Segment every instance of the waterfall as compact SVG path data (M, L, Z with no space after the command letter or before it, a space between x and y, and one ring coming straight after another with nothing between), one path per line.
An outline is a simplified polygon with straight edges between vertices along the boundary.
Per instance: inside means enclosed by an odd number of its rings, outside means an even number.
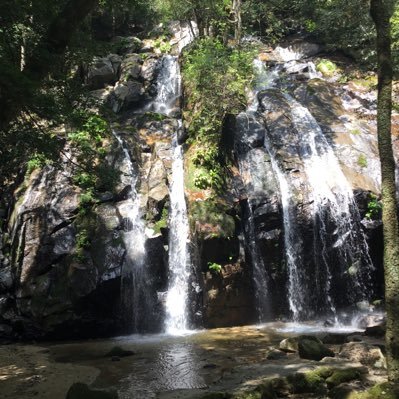
M249 200L248 205L248 238L252 264L253 268L253 279L255 287L255 294L257 313L259 322L263 322L270 318L270 307L268 294L269 290L269 281L264 262L262 256L260 255L258 246L256 240L254 217L253 208Z
M285 171L269 136L265 130L264 147L270 157L272 168L279 185L283 217L285 254L288 277L288 303L294 322L325 313L331 314L338 324L337 307L369 299L371 294L370 274L373 268L368 252L368 247L361 227L359 211L355 202L353 192L326 137L317 122L308 110L287 94L283 94L291 113L290 117L296 137L296 145L306 178L306 183L309 187L310 221L313 226L313 255L306 254L299 225L297 221L296 199L292 190L291 171ZM268 72L262 62L256 60L253 65L257 75L252 101L246 112L247 118L254 120L259 126L264 123L259 113L259 101L257 97L259 91L274 87L279 77L280 65ZM255 282L257 302L267 286L259 287L260 282ZM250 243L252 258L256 260L256 246ZM254 277L258 268L257 262L253 260ZM313 272L305 268L308 263L312 264ZM250 208L250 224L253 217L252 207ZM341 292L338 297L334 292ZM264 301L267 296L263 294Z
M178 108L181 95L181 81L178 60L176 56L166 55L162 57L159 66L159 71L156 84L157 90L157 94L154 100L151 101L147 106L146 110L170 116L174 114L173 113Z
M177 136L173 140L172 184L170 190L169 259L169 286L165 304L166 314L165 327L167 332L173 334L182 332L188 328L187 319L188 283L190 271L189 267L190 259L187 247L187 241L189 234L189 228L185 198L184 187L184 163L182 146L177 144Z
M290 309L293 315L294 320L298 320L299 316L306 308L305 304L307 292L301 282L305 278L302 257L302 241L299 233L294 210L294 203L292 191L287 177L281 169L277 161L275 152L273 151L270 139L266 133L265 138L264 145L271 159L272 167L279 184L280 189L283 218L284 236L284 245L288 274L288 300Z
M190 261L187 245L189 230L184 188L184 167L183 148L178 143L178 136L183 126L182 121L177 119L177 127L172 142L173 155L172 160L172 173L170 189L169 236L168 261L169 265L169 282L165 302L165 331L173 334L184 332L188 328L187 313L188 289L190 273L189 265ZM170 55L165 55L162 59L157 81L157 96L149 106L150 110L169 116L173 116L179 108L179 101L181 97L181 81L178 58Z
M146 253L145 248L146 237L145 232L145 226L140 209L141 202L141 198L136 188L139 178L139 172L134 166L132 160L125 143L119 134L113 129L113 134L123 151L124 159L124 167L127 172L127 176L130 181L130 191L129 198L120 206L119 210L124 217L124 226L123 239L126 249L126 254L125 263L122 273L122 299L128 331L132 328L134 332L138 332L142 329L140 325L144 323L145 317L151 305L147 283L148 279L145 264Z
M333 250L337 253L334 267L339 267L342 274L346 274L351 283L347 291L353 302L370 298L370 270L374 267L368 254L368 248L360 224L360 216L354 198L352 189L343 173L331 146L327 140L320 127L308 109L304 107L287 94L284 94L291 109L292 122L298 132L301 156L307 177L307 181L311 188L313 204L315 261L318 275L324 278L324 286L320 294L324 294L326 299L325 307L336 315L336 310L331 294L332 274L331 270L332 258L329 253ZM290 284L290 303L300 304L302 308L309 307L301 293L302 287L300 279L291 279ZM295 304L291 308L295 316L299 315Z

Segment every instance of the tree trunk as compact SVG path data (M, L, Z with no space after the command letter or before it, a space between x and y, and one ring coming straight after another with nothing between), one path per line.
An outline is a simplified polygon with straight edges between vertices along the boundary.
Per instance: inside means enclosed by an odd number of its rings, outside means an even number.
M393 10L393 2L389 0L371 0L370 7L370 13L375 24L377 33L378 83L377 127L378 131L378 142L382 175L382 194L383 208L382 212L384 244L385 297L387 320L386 343L388 370L388 377L391 382L399 383L399 236L395 180L395 164L392 147L391 134L392 90L392 79L393 75L391 51L391 33L390 20Z
M234 22L235 26L234 32L235 44L239 45L241 41L242 31L242 20L241 13L242 1L240 0L233 0L232 10L234 18Z

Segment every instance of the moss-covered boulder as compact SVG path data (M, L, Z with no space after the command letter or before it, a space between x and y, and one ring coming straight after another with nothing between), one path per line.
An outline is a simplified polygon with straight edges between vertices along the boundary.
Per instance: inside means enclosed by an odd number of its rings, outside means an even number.
M387 382L387 383L378 384L364 392L353 392L347 396L347 399L399 399L399 387Z
M301 358L319 361L320 360L325 357L333 357L335 356L334 352L325 346L320 340L315 337L307 336L303 336L298 338L298 353Z
M316 393L323 394L327 392L327 389L325 385L325 380L323 372L326 370L322 369L304 373L296 373L292 375L287 377L287 379L290 385L290 391L295 394L306 393Z
M326 380L327 386L330 388L337 386L343 383L353 381L351 380L356 380L361 379L361 377L364 372L364 370L360 368L346 368L348 369L343 369L335 370Z

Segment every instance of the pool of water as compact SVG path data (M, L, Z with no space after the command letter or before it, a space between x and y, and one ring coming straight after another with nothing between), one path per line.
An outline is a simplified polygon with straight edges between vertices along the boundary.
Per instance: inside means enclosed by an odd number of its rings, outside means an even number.
M112 387L118 390L121 399L136 398L187 398L206 389L229 389L237 385L243 380L266 374L277 375L302 366L304 361L290 356L281 361L267 361L266 356L270 349L277 347L281 339L291 335L304 333L321 334L328 332L349 333L355 330L348 328L328 328L316 323L299 324L289 323L270 323L262 325L197 331L188 331L178 337L164 334L154 335L139 335L123 336L105 340L95 340L80 342L53 344L49 346L52 359L58 362L74 363L94 367L101 371L93 386L100 388ZM114 346L133 351L134 355L112 360L107 354Z

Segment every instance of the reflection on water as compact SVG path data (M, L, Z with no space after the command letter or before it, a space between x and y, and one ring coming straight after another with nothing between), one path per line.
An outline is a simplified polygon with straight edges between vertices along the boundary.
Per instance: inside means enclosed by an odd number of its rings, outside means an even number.
M328 330L316 324L269 323L265 325L216 329L200 331L189 335L177 337L164 334L156 335L135 335L105 340L97 340L75 343L58 344L50 346L50 352L55 361L81 364L95 367L100 370L100 374L95 382L93 387L104 388L112 387L118 390L121 399L142 399L161 397L166 394L168 398L174 398L172 391L198 389L217 386L227 389L230 385L240 382L243 368L250 368L249 375L252 376L255 371L254 367L272 367L267 373L276 372L276 367L287 367L283 365L265 363L266 355L272 347L276 347L280 340L294 333L317 333ZM115 346L135 352L132 356L113 359L106 354Z
M181 389L193 389L206 387L204 380L199 374L201 363L195 348L193 344L182 342L184 343L169 343L164 346L157 346L159 351L152 352L154 356L147 357L148 351L145 357L134 359L134 372L121 380L119 393L121 398L156 398L156 392L167 391Z

